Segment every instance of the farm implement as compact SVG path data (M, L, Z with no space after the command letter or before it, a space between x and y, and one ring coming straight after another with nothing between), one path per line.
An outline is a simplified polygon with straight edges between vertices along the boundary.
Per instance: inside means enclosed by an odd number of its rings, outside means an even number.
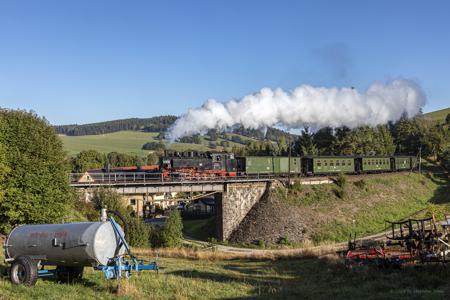
M367 265L373 265L381 267L396 266L408 264L446 263L450 261L450 217L446 216L445 220L440 222L436 222L434 217L422 219L412 219L396 222L386 222L386 227L390 229L385 236L385 241L365 240L357 242L355 237L349 241L347 250L340 253L344 257L348 267Z

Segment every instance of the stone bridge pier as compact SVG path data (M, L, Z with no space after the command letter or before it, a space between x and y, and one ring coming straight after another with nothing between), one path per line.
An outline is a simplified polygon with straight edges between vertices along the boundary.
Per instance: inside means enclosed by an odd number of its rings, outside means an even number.
M232 233L239 225L251 209L261 198L270 187L270 182L248 182L244 183L225 183L224 188L222 193L216 193L215 196L217 217L216 215L217 224L216 225L216 234L218 239L223 241L228 239Z

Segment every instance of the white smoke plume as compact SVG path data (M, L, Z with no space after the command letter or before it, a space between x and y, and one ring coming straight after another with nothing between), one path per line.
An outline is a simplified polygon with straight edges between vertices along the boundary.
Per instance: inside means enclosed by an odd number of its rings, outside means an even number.
M373 83L364 93L352 88L335 88L313 87L309 85L300 85L290 92L286 92L281 89L274 89L264 88L254 94L248 95L238 100L232 100L222 103L212 99L207 100L201 107L191 109L184 115L178 119L170 129L167 136L172 142L181 137L199 133L203 134L209 129L215 128L222 130L235 125L241 125L246 128L253 129L260 129L270 126L278 125L287 128L302 128L306 126L316 129L328 126L333 127L346 126L352 128L364 125L372 126L398 120L405 113L409 118L417 114L425 103L426 98L420 87L411 80L399 79L384 83Z

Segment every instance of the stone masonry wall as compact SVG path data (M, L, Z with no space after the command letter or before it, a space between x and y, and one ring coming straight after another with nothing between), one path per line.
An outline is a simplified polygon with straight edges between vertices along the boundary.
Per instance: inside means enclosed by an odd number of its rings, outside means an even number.
M259 201L266 190L268 183L259 182L255 183L238 183L226 184L225 189L219 202L218 200L219 210L218 219L219 223L218 238L222 240L227 240L233 232L239 225L254 205Z

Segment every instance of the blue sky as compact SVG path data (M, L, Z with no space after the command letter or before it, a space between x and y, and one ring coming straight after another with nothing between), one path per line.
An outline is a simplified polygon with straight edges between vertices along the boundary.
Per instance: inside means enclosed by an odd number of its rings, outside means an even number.
M266 87L291 89L300 84L331 87L353 86L364 91L373 81L382 81L402 77L416 80L422 87L429 99L424 111L430 111L450 106L450 1L193 1L134 1L0 0L0 107L34 110L54 124L83 123L130 117L145 117L164 114L182 114L190 107L200 106L208 97L222 101L238 98Z

